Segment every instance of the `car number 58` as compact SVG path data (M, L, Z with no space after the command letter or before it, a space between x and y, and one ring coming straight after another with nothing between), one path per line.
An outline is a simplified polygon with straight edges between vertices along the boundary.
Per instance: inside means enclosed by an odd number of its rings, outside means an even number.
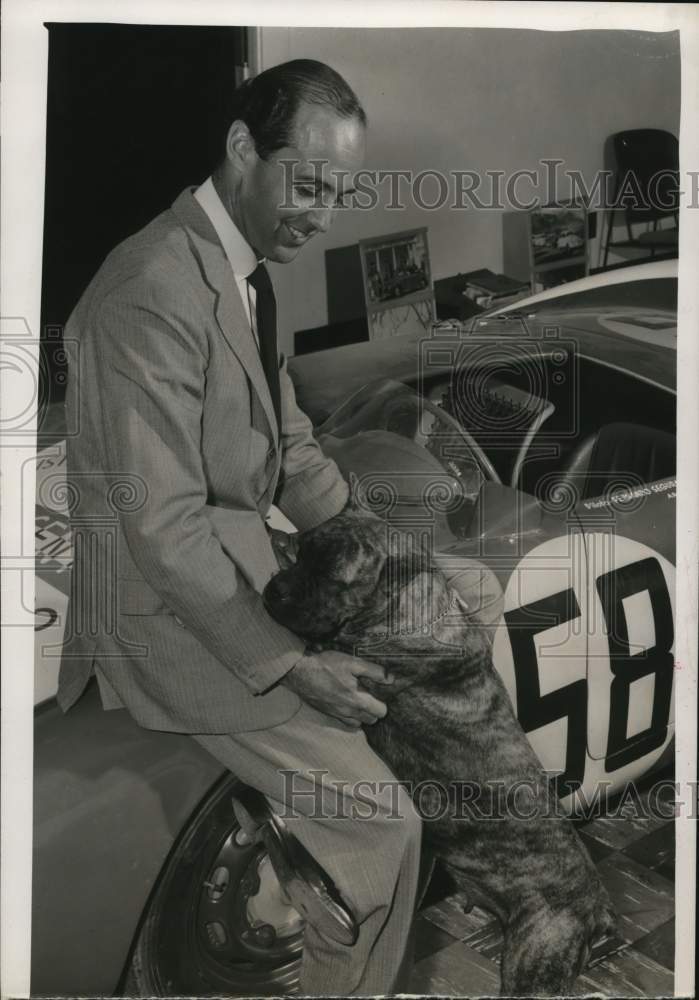
M672 736L674 665L674 565L641 542L612 534L595 533L554 538L531 550L517 566L506 586L504 620L495 638L495 664L505 682L519 721L546 769L555 773L559 794L564 795L577 788L590 789L601 779L624 781L645 770L658 758Z

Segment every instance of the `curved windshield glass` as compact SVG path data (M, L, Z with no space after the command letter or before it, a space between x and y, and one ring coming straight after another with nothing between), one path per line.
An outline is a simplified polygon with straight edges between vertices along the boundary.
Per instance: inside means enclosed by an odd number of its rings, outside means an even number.
M365 488L385 497L389 507L428 507L452 524L466 525L484 478L478 462L453 418L405 384L388 378L369 383L348 399L318 429L317 436L324 453L335 460L344 475L355 474Z

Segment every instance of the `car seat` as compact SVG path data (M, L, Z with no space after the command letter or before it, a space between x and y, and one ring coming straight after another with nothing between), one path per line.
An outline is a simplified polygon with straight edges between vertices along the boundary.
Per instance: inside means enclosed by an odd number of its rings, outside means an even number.
M612 149L616 165L614 205L609 209L606 239L604 245L603 267L606 268L610 247L637 247L648 250L652 258L657 250L676 254L678 243L679 209L679 146L677 138L665 130L641 128L620 132L608 137L604 158L609 160ZM619 211L623 212L628 238L613 240L615 214ZM632 226L637 223L648 224L652 222L653 230L634 235ZM674 218L675 227L668 229L658 229L658 221L668 217ZM626 195L627 178L634 178ZM633 204L635 194L639 196L639 204Z
M649 483L676 474L676 447L675 436L665 431L638 424L619 422L605 425L583 439L574 451L566 466L560 486L569 495L581 500L603 495L613 487L632 486Z

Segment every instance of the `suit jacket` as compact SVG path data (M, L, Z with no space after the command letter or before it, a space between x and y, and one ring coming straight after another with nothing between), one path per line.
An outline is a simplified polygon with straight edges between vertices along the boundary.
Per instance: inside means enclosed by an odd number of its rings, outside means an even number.
M74 563L69 618L60 672L58 699L65 711L81 695L95 666L141 725L156 729L206 733L238 732L272 726L290 718L300 706L295 694L276 683L303 655L304 643L268 616L259 595L277 566L264 520L273 500L301 530L334 516L347 501L347 488L335 464L324 457L313 438L310 421L298 409L285 361L281 360L282 430L279 441L273 406L257 348L228 260L208 218L188 189L173 206L111 252L73 312L64 334L70 369L66 403L77 422L77 434L67 439L68 495L74 539Z

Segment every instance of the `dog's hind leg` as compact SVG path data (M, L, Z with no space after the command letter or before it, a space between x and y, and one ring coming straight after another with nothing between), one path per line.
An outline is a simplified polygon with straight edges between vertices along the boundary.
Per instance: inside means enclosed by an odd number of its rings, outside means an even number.
M589 951L584 925L570 913L556 913L546 908L509 923L505 930L501 969L501 995L506 997L529 996L564 996L570 993L573 984L587 961Z

